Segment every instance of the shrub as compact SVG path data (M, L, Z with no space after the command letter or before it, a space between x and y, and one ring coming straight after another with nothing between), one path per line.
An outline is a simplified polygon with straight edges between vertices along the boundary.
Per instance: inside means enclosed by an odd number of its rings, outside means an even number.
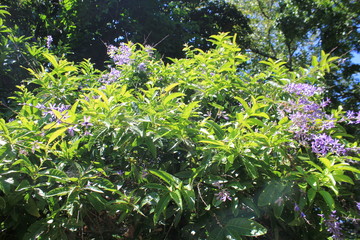
M39 86L31 93L22 84L14 100L22 107L11 120L0 119L0 191L0 215L3 237L23 239L122 239L126 238L147 239L244 239L261 235L260 239L323 239L332 233L335 240L342 234L356 234L351 224L358 216L355 199L356 187L360 172L357 167L359 147L351 141L353 137L344 131L343 124L359 124L360 113L345 112L340 109L325 109L328 102L321 97L325 90L319 80L330 68L334 59L323 53L320 60L313 58L313 66L293 72L285 68L283 63L270 60L262 63L268 66L266 71L256 74L240 67L248 60L228 34L219 34L209 40L215 47L206 52L186 46L184 59L172 59L172 64L165 64L156 57L155 50L150 47L131 43L108 47L108 53L113 61L108 71L100 72L87 60L77 64L56 57L48 52L42 54L50 63L39 71L30 70L34 77L26 82ZM348 229L341 234L340 227Z

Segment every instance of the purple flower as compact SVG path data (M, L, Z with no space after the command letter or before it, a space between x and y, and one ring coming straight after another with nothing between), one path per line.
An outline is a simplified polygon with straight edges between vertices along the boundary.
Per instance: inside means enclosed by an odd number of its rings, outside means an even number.
M297 203L294 203L294 211L299 213L301 218L305 219L307 222L306 217L306 216L304 212L303 213Z
M56 116L53 112L52 110L55 110L61 113L62 113L70 108L70 105L58 104L60 105L53 104L49 104L49 107L45 107L45 106L41 104L37 104L36 107L40 108L38 109L42 109L47 110L43 112L44 117L45 116L49 114L51 115L50 121L55 121L57 117ZM67 113L63 114L62 115L62 119L59 119L59 122L61 122L61 120L68 118Z
M226 115L226 111L220 111L217 113L217 117L221 117L225 119L225 120L229 120L229 118L227 114Z
M142 62L142 64L141 62L138 66L138 70L141 72L147 71L146 70L146 64Z
M67 129L67 130L70 136L74 136L75 132L75 131L79 131L80 130L75 127L77 126L72 126Z
M356 115L354 111L351 110L346 112L346 117L350 119L355 118L355 114Z
M221 201L224 202L227 200L231 201L232 199L229 192L226 190L224 189L222 190L218 193L214 194L217 196L216 199Z
M92 136L92 134L88 131L87 130L84 132L84 136Z
M49 35L48 34L47 39L46 45L49 50L51 46L51 44L53 41L53 39L51 35Z
M107 54L111 57L115 55L117 53L118 49L118 48L113 45L109 45L108 47L107 45Z
M359 211L360 211L360 202L356 202L356 206Z
M46 109L45 105L43 104L38 103L35 107L39 109Z
M353 111L348 111L347 113L347 117L349 122L347 123L352 124L360 124L360 111L357 113L356 113Z
M330 104L331 102L332 101L328 98L327 97L325 101L323 100L320 105L322 108L323 108Z
M20 149L19 152L19 154L27 156L28 155L28 151L27 151L24 149Z
M121 75L121 71L118 70L114 68L111 68L109 73L103 75L99 80L101 82L106 84L110 84L114 82L119 79Z
M355 120L355 124L360 124L360 110L357 114L357 116Z
M121 43L119 48L116 47L112 45L108 46L108 50L107 51L108 55L112 58L115 64L119 66L122 65L129 64L131 61L130 57L132 53L130 47L124 43Z
M344 155L346 152L344 145L340 144L338 139L334 139L324 133L325 134L315 135L313 136L312 147L312 151L317 154L321 156L324 156L330 152L330 153L334 153L338 155Z
M154 53L154 49L150 46L149 45L145 45L144 51L147 52L150 57L152 57Z
M93 125L90 121L91 117L89 116L84 116L84 119L82 123L81 124L83 127L84 125L86 129L87 128L90 126L94 126Z
M325 214L319 214L320 217L324 218L324 223L327 228L327 231L332 234L332 238L335 240L339 240L342 239L341 226L340 226L341 224L337 215L336 217L336 212L335 210L331 212L331 213L326 219L324 215Z
M323 93L323 88L314 86L309 84L302 84L290 83L292 84L288 84L284 89L286 91L290 93L294 93L300 96L303 96L310 97L316 94L320 94Z

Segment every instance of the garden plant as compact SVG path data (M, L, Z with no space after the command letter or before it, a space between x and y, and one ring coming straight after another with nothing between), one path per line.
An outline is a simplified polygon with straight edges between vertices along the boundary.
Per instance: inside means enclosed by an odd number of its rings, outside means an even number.
M233 36L221 33L211 37L208 42L212 47L207 52L185 45L185 58L163 61L152 47L130 42L107 46L110 61L106 71L97 70L89 59L76 64L52 53L50 37L47 46L32 48L45 59L47 63L35 68L28 68L33 77L20 84L13 100L17 107L11 107L11 116L0 119L0 237L6 239L238 239L356 239L360 209L358 184L360 171L358 167L359 155L358 138L344 131L346 125L360 126L360 112L344 111L341 106L336 109L328 109L329 101L323 97L327 89L323 84L324 76L335 67L337 58L325 53L313 57L310 66L289 71L284 62L272 60L262 61L265 70L256 72L246 68L252 60L242 53Z

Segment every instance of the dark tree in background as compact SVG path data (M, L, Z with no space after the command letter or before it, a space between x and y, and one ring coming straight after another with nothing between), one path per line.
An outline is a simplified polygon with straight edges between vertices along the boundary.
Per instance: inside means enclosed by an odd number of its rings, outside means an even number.
M166 57L176 58L183 57L182 47L186 43L205 50L212 46L205 40L211 35L220 32L229 32L237 35L238 44L246 51L259 60L270 58L286 61L290 70L310 64L312 55L319 55L321 50L342 58L337 72L326 77L325 83L328 87L328 94L334 105L342 104L349 108L358 108L360 92L359 81L353 75L359 71L359 65L350 62L351 51L359 51L360 2L344 0L291 0L287 1L259 0L255 1L241 0L219 0L213 1L191 0L176 1L162 0L54 0L50 1L40 0L29 1L17 0L0 0L0 5L7 5L11 16L6 16L6 24L13 29L13 35L30 37L19 42L8 40L8 34L2 34L1 46L3 50L1 60L1 87L4 93L12 93L15 85L20 83L29 74L19 66L30 67L32 56L27 56L25 43L38 43L45 47L47 35L54 39L50 50L60 55L65 53L68 59L77 62L89 57L98 69L106 68L106 45L126 41L132 41L155 46L166 62ZM252 69L256 72L262 66L254 65Z

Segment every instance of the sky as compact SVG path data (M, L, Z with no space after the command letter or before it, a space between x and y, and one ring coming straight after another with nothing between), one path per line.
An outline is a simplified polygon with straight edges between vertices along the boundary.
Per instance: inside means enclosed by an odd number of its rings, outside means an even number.
M352 52L353 56L352 61L354 63L360 64L360 54L355 52Z
M353 63L360 64L360 53L352 52L353 56L352 61ZM360 80L360 73L356 73L354 77L359 78Z

